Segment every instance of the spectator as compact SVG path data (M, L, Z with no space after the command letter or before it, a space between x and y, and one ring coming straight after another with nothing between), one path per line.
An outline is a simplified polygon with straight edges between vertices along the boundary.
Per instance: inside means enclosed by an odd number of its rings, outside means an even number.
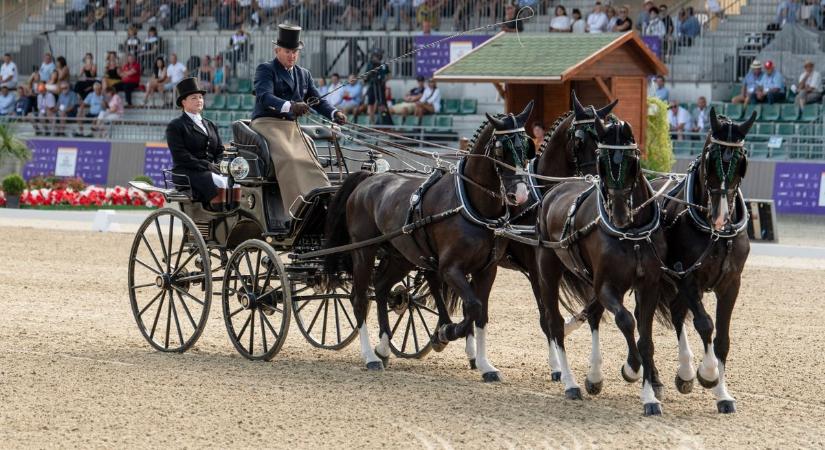
M234 4L233 0L221 0L219 5L216 9L214 18L218 25L219 29L224 30L232 29L234 24L233 9Z
M609 20L607 16L604 12L600 1L597 1L593 8L593 12L587 17L586 30L589 33L602 33L606 31L608 22Z
M665 85L665 80L663 76L660 75L655 77L654 82L655 84L653 96L663 101L668 102L669 100L669 91Z
M676 101L670 101L667 116L672 139L683 140L684 138L684 132L690 127L691 119L690 113L679 105Z
M338 73L333 73L331 76L327 91L327 95L326 99L328 103L337 108L340 104L342 99L343 91L343 84Z
M351 74L349 77L348 84L342 90L342 99L339 109L346 114L355 114L360 107L361 103L363 88L362 84L357 79L355 74Z
M692 125L691 132L702 133L707 132L709 123L709 109L707 106L707 101L704 96L700 96L697 101L697 105L692 112Z
M34 71L29 77L26 84L26 90L31 100L32 105L36 107L36 102L37 90L39 85L43 80L40 79L40 75L38 71Z
M263 25L271 23L276 17L285 11L289 7L287 0L257 0L258 6L258 13L261 18L261 22Z
M132 107L132 93L137 89L140 84L141 70L140 64L137 62L135 54L129 53L126 58L126 61L120 70L121 82L115 85L116 91L125 93L126 101L128 107Z
M37 87L37 112L38 119L36 122L34 127L37 135L48 135L52 125L57 109L57 104L55 96L46 89L46 84L42 82ZM40 127L36 124L41 124L46 127L41 131Z
M16 100L13 94L9 91L9 87L6 85L2 85L0 88L0 116L5 116L13 114L15 107L15 102Z
M238 61L239 62L246 61L249 53L249 35L244 31L243 27L239 27L231 37L229 44L230 53L229 54L229 59L232 64L233 71L236 71Z
M636 28L640 33L644 34L644 30L646 29L647 25L650 20L650 9L654 8L654 4L652 0L646 0L644 3L642 8L638 15L637 20Z
M14 105L14 110L12 115L19 117L24 117L31 113L33 109L33 104L31 98L28 94L27 89L24 85L20 85L17 87L18 95L17 99Z
M668 12L668 6L665 4L661 4L659 7L659 16L665 26L666 30L666 36L671 40L675 32L674 22L672 18Z
M82 136L91 137L91 135L84 135L84 123L92 119L97 119L103 109L103 105L105 101L102 85L100 81L95 81L93 85L93 89L85 98L79 107L78 116L80 119L78 122L78 131L74 136Z
M436 114L440 112L441 104L441 93L439 88L438 88L434 79L430 78L428 81L428 85L423 94L420 100L416 103L415 114L420 119L423 115Z
M16 64L12 60L11 54L7 53L3 55L3 63L0 67L0 87L6 87L13 89L17 86L18 80L18 72Z
M688 7L686 11L687 18L679 24L680 38L680 45L685 46L690 46L693 44L693 40L701 33L701 25L695 15L693 7Z
M536 151L536 156L539 156L539 150L540 150L546 135L546 131L540 120L533 123L532 127L534 147Z
M611 5L609 5L604 9L608 19L607 25L604 32L609 32L613 30L618 20L617 14L616 13L616 9Z
M212 90L213 81L214 75L212 64L212 58L208 55L204 55L198 68L195 76L198 80L200 87L208 92Z
M327 94L329 90L329 88L324 77L317 78L316 85L319 94L319 96L323 96Z
M502 31L509 32L523 32L524 28L523 20L522 22L521 20L515 21L517 12L515 5L509 4L505 6L505 11L504 20L505 22L502 26Z
M649 18L644 30L643 35L650 36L654 36L658 37L662 40L664 45L667 29L664 23L659 16L659 9L654 6L650 9L650 13Z
M137 29L134 25L130 25L127 32L127 36L126 40L124 44L124 49L127 54L133 54L137 55L141 48L141 42L137 35Z
M175 26L179 23L186 21L190 18L194 4L189 2L188 0L172 0L170 7L170 11L169 22L170 28ZM259 0L260 4L263 0Z
M178 82L187 76L187 69L182 63L178 62L176 53L172 53L169 60L169 64L167 67L167 74L168 80L164 86L164 91L173 91Z
M557 5L555 9L555 15L552 20L551 18L549 30L551 32L570 32L573 24L573 20L567 15L565 7L561 5Z
M794 24L798 21L800 13L800 5L799 0L783 0L777 7L777 12L775 20L775 23L782 27L787 23Z
M56 67L52 57L51 53L45 53L44 56L43 61L39 69L39 75L41 81L49 80L51 76L52 72L56 71Z
M95 127L100 137L103 137L103 125L108 122L122 118L124 110L123 100L117 95L116 90L112 87L107 87L104 95L105 103L105 109L102 108L95 123Z
M720 4L719 0L706 0L706 9L711 19L711 30L715 30L717 23L718 22L724 19L724 12Z
M133 5L134 7L132 11L132 23L137 25L141 29L142 25L150 21L153 16L155 7L152 4L151 0L136 0Z
M436 0L425 0L419 4L416 13L417 22L422 29L431 28L438 28L440 24L439 25L440 16L439 5Z
M119 70L119 63L117 55L115 52L108 52L106 65L103 78L103 83L106 88L115 86L121 82L121 76Z
M97 69L92 53L86 53L83 60L83 64L80 69L77 80L74 87L74 91L83 99L92 89L93 85L96 81Z
M143 105L144 107L149 106L154 106L151 102L153 99L154 94L162 92L165 84L169 82L169 78L167 74L167 67L163 57L157 57L152 68L152 74L146 88Z
M74 30L80 30L83 20L86 15L89 4L89 0L72 0L70 9L65 16L66 25L70 27Z
M820 101L823 95L822 90L822 82L820 73L814 69L814 62L807 59L804 63L804 71L799 75L798 84L795 86L797 94L796 101L800 109L806 104L811 103L816 103Z
M414 13L412 6L411 0L388 0L385 7L383 8L382 19L382 30L387 30L390 11L395 17L395 28L400 31L401 27L401 21L404 20L407 25L409 30L412 30L412 17ZM459 9L457 5L455 9Z
M629 31L633 29L633 24L632 19L629 18L628 14L628 10L627 6L622 6L618 8L617 19L614 26L611 30L613 32L624 32Z
M77 116L79 101L77 93L71 90L68 82L64 81L60 83L60 93L57 102L57 115L59 119L59 124L56 129L56 136L65 136L66 117L73 118Z
M213 70L213 92L218 93L225 92L227 89L227 76L229 72L229 68L224 64L223 56L219 53L215 58L215 66Z
M149 28L147 37L139 53L139 62L143 68L149 68L161 53L162 42L157 33L157 30L154 26Z
M749 103L751 96L757 89L760 84L763 75L762 70L762 65L760 61L756 59L751 62L750 70L743 80L742 88L739 95L732 98L731 102L736 104Z
M572 12L572 16L573 22L571 27L572 33L585 33L586 29L586 25L582 17L580 10L575 7Z
M455 0L454 6L453 23L453 28L456 30L462 30L470 28L470 19L474 9L475 4L471 4L472 0Z
M425 78L421 76L416 77L417 86L411 89L403 98L403 102L394 105L391 109L393 114L398 114L405 117L408 115L415 114L416 104L421 98L425 90Z
M49 79L46 83L46 89L56 95L59 93L59 77L57 69L51 75Z
M750 103L766 103L770 104L783 102L785 99L785 88L784 79L780 72L774 68L774 63L769 60L764 63L765 72L761 79L758 87L750 96Z
M70 71L66 60L64 56L59 56L56 61L57 61L56 70L54 71L58 74L57 81L59 83L64 81L68 82L70 79Z

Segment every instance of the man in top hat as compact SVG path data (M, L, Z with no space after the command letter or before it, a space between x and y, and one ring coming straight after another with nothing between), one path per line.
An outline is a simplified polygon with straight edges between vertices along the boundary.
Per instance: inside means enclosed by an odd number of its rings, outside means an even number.
M181 80L176 86L176 105L182 109L182 114L169 123L166 130L167 145L171 153L174 164L172 170L176 175L174 182L181 184L190 184L193 196L193 200L211 204L215 209L224 202L227 179L211 170L211 165L217 163L224 149L216 124L200 116L204 106L204 94L207 92L199 87L197 79L192 77Z
M275 59L257 66L254 82L256 101L251 127L267 139L285 210L295 212L306 194L315 188L329 185L328 179L317 158L312 140L302 132L296 120L313 109L317 113L340 124L347 122L345 114L335 109L320 95L308 70L297 65L303 43L300 39L300 27L281 24L279 28L277 41L273 41L275 48Z

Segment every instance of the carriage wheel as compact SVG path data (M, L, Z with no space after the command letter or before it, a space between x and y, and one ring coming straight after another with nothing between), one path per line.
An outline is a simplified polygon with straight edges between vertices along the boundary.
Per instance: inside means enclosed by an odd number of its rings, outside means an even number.
M435 303L422 272L416 271L409 274L392 289L388 303L389 320L391 333L390 346L391 350L396 357L418 359L427 355L432 349L430 338L435 333L439 318Z
M212 299L212 281L209 253L203 238L190 218L180 211L170 208L163 208L152 213L143 223L137 232L131 248L128 277L130 301L134 317L143 336L155 349L166 352L184 352L196 342L205 328Z
M333 350L338 350L343 348L353 341L357 334L356 321L351 300L351 291L349 286L338 287L330 291L322 291L315 286L308 284L301 280L294 280L292 285L293 289L293 312L299 329L309 343L318 348Z
M260 240L252 239L244 242L234 250L227 263L223 280L222 301L224 319L229 337L238 352L247 359L269 361L280 351L289 329L290 312L290 286L283 266L278 256L269 245Z

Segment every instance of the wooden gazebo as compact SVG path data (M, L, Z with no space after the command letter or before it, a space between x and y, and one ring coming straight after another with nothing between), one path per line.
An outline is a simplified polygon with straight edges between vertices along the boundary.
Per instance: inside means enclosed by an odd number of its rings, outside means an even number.
M617 98L620 102L613 113L632 124L638 144L644 146L647 117L647 94L648 78L655 75L665 75L668 69L645 45L635 32L620 33L586 34L556 33L528 34L500 33L457 60L437 71L433 76L439 82L492 82L505 100L505 107L508 112L520 111L530 100L537 100L531 121L539 120L547 126L563 113L571 109L570 92L574 90L582 104L601 106Z

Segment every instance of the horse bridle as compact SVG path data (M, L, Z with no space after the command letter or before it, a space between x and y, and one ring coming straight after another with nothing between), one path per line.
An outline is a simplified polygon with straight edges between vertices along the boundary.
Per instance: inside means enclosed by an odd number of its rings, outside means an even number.
M527 148L530 143L529 137L527 137L525 128L522 126L504 130L494 130L493 136L488 143L483 156L494 162L496 173L499 179L499 195L504 205L515 206L509 204L506 194L505 181L504 181L507 176L502 174L502 166L499 162L503 163L506 151L510 151L517 170L514 176L518 177L524 174L524 167L528 160L526 153ZM517 122L513 114L508 114L515 126Z
M605 158L608 163L608 175L601 177L607 189L607 194L604 198L610 219L612 220L612 213L613 195L610 194L611 191L617 191L624 196L624 201L630 212L630 220L633 220L634 213L632 192L636 185L637 180L635 177L630 186L624 186L624 178L627 169L626 158L629 157L634 159L637 164L640 157L640 152L636 143L617 145L604 144L599 142L597 145L597 164L600 158ZM617 176L613 176L612 164L617 161L611 161L609 150L622 150L616 155L621 155L621 159L619 162L619 171Z
M597 164L597 160L584 163L579 162L578 154L579 146L583 144L586 134L590 134L598 143L598 137L595 130L595 125L596 118L582 119L576 119L574 114L574 119L568 129L568 142L572 143L571 153L574 172L574 176L583 176L585 173L583 169ZM579 125L584 125L580 129Z
M744 141L725 141L717 139L711 135L709 145L704 148L704 158L708 159L714 154L718 154L718 165L714 167L721 182L721 188L711 189L709 181L709 170L704 169L703 180L705 190L708 196L708 206L707 210L710 211L711 207L712 196L717 195L724 195L730 203L733 203L737 195L741 178L739 183L732 184L736 169L739 165L740 161L743 161L747 154ZM723 162L726 156L729 162L727 170L723 167ZM723 154L723 148L726 153L730 151L729 155Z

